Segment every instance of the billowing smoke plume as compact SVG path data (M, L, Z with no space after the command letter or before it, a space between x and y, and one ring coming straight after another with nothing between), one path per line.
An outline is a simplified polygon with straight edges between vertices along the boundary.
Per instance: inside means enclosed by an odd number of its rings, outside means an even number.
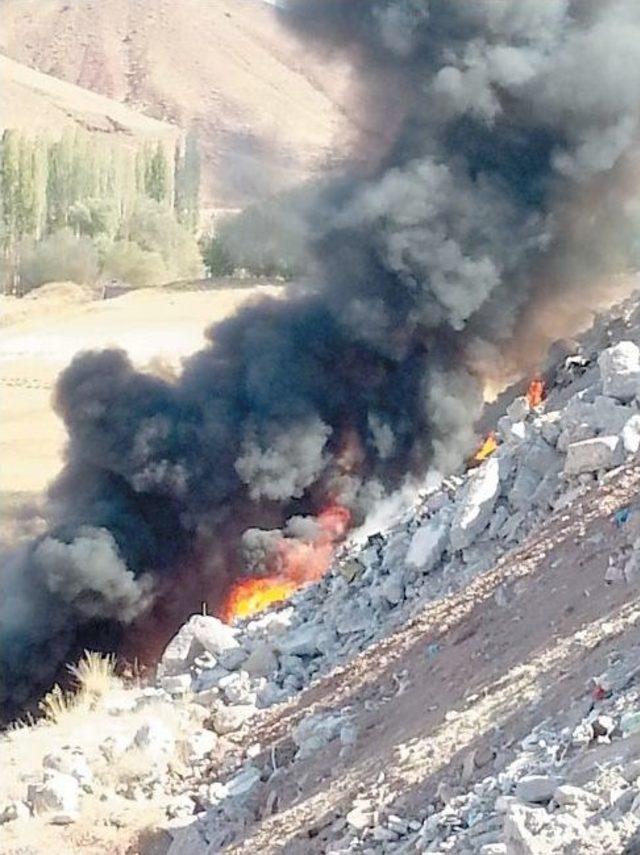
M387 147L376 163L323 189L305 230L313 237L313 271L307 281L291 287L285 299L259 299L210 331L208 346L187 361L179 378L173 383L135 370L124 353L115 350L79 355L60 378L55 402L70 435L65 469L51 489L48 534L17 557L2 575L5 697L17 702L42 678L77 645L101 643L150 653L189 611L206 599L213 610L231 580L246 569L258 573L291 538L314 541L316 516L329 504L347 505L356 516L412 473L455 465L469 449L481 400L480 365L511 358L536 306L559 296L584 305L595 280L630 263L637 228L634 150L640 115L640 5L632 0L301 0L291 3L284 17L316 49L348 53L354 67L355 89L370 134Z

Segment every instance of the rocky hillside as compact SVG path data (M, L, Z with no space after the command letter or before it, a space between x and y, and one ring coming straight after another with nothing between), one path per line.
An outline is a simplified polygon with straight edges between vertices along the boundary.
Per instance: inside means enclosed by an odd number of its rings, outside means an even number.
M177 4L168 0L114 0L108 4L92 0L2 0L2 47L9 56L33 68L123 102L157 118L199 130L206 161L206 192L208 201L218 207L233 206L278 187L299 182L323 167L338 143L344 144L355 128L345 113L345 70L321 57L314 57L281 26L274 8L257 0L216 0L215 4L189 0Z
M496 450L463 473L427 487L401 510L388 508L344 547L327 576L278 607L230 626L206 615L194 615L169 644L149 685L86 678L75 704L48 699L49 720L3 735L3 766L11 770L0 786L6 852L40 851L43 839L55 851L169 853L348 853L444 852L513 855L548 853L633 853L640 844L640 609L636 603L640 568L640 406L640 300L637 296L598 319L569 356L557 363L542 401L524 396L513 398L495 426Z
M2 84L0 95L0 128L19 128L30 135L44 131L61 131L66 128L78 128L101 136L106 135L125 144L136 144L145 139L152 141L165 140L173 145L182 132L177 126L151 118L114 100L40 72L0 55L0 77Z

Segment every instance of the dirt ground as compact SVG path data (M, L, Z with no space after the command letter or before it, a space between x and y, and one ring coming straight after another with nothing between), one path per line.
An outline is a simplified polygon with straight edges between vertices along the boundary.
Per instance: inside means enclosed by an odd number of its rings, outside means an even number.
M86 291L69 283L47 286L31 298L0 297L2 332L0 344L0 385L2 400L2 415L0 421L0 494L3 517L7 517L23 503L35 500L59 471L65 440L64 427L51 408L51 396L58 375L78 351L114 346L125 349L137 366L163 370L177 370L182 359L203 345L205 328L229 315L245 301L258 293L279 294L279 287L263 286L259 288L187 291L143 289L109 300L94 300Z

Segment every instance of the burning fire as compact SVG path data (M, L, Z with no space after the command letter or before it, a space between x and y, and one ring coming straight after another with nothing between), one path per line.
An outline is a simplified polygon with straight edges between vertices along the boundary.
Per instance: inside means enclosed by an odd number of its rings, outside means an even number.
M221 616L226 622L230 622L236 617L246 617L260 612L272 605L285 599L293 593L297 587L295 582L276 577L250 577L236 582L233 587L227 599Z
M487 436L480 447L473 456L471 460L472 463L479 463L483 461L487 458L497 449L498 445L497 439L495 434L491 431Z
M542 403L546 396L546 389L544 380L538 376L535 376L530 383L526 395L529 405L532 409L537 407Z
M288 597L298 588L321 578L329 567L336 545L345 537L351 522L351 512L346 508L335 503L322 510L316 517L318 533L312 541L295 538L283 538L278 545L275 561L277 572L271 575L243 578L235 582L220 613L221 618L230 623L234 618L251 616Z

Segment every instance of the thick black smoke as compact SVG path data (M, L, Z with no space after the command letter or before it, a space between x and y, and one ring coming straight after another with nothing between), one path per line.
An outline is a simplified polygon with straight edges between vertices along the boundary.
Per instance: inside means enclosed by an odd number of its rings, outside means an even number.
M290 4L285 19L317 49L346 52L353 62L357 93L369 116L368 127L390 142L377 165L325 188L307 225L314 262L310 280L292 287L285 299L259 299L210 331L208 347L189 359L175 383L134 370L125 354L115 350L79 355L60 377L55 402L69 433L67 465L51 489L49 533L17 556L2 577L4 698L17 703L78 645L88 641L117 647L126 625L138 625L138 638L168 631L203 599L214 605L231 577L265 563L270 543L303 530L313 539L311 518L328 502L341 501L358 513L413 473L456 465L470 446L481 399L480 365L491 355L512 351L515 337L539 300L563 293L572 301L587 302L592 280L630 263L637 220L633 159L640 115L640 6L633 0L300 0Z

